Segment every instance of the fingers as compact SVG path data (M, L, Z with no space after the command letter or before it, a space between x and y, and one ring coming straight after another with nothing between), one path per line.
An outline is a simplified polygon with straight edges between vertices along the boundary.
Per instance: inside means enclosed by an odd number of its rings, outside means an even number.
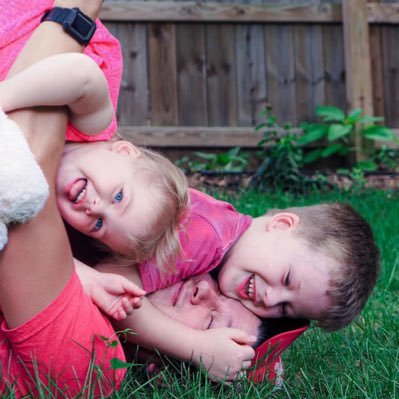
M142 303L142 299L140 298L135 297L131 299L131 303L132 303L134 309L137 309L141 307Z
M124 281L123 287L126 292L134 296L141 297L143 297L146 293L146 291L141 288L137 285L129 280L126 279L126 281Z
M249 369L251 367L252 361L248 360L246 362L245 360L242 364L242 367L243 371Z
M253 335L250 335L246 332L238 329L231 329L231 337L235 342L239 344L250 345L255 343L257 339L257 337Z

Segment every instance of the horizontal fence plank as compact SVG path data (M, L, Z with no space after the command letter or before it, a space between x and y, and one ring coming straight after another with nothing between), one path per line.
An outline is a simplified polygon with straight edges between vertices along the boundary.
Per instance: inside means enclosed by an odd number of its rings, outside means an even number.
M182 3L171 1L154 2L148 1L126 1L114 3L104 3L99 17L105 21L129 21L142 22L146 21L157 22L215 22L280 23L342 23L342 10L340 5L332 4L309 5L271 4L262 5L240 4L227 4L212 2L207 3L191 2ZM375 24L399 24L399 3L382 4L378 3L367 3L368 21Z
M388 3L384 4L380 3L367 3L368 15L368 22L378 24L399 24L399 3Z
M342 21L341 7L337 5L326 4L316 5L293 5L287 4L283 5L275 4L271 5L227 4L212 2L206 3L194 2L186 2L182 3L170 1L155 2L135 1L126 1L114 3L105 3L101 9L100 18L105 21L154 21L169 22L173 21L188 22L236 22L303 23L336 23Z
M120 126L118 130L119 134L124 138L138 145L142 145L160 147L222 147L226 148L238 146L247 148L256 147L262 137L261 133L255 131L253 127L196 127L190 126L184 127L144 126Z
M166 148L171 147L181 148L190 147L197 147L210 148L214 147L229 148L238 146L244 148L253 148L257 147L257 143L263 138L262 132L257 131L252 127L195 127L189 126L185 127L145 126L120 126L118 130L119 134L125 139L131 141L137 145L143 145L151 147L162 147ZM393 129L394 132L399 139L399 129ZM394 144L390 144L389 147L394 148L399 148L399 145ZM300 129L294 127L293 132L300 132Z

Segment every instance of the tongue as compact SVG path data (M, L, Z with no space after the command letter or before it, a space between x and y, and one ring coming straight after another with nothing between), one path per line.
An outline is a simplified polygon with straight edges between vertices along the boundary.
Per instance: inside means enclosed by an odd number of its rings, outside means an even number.
M75 202L77 198L81 192L86 186L87 182L87 180L83 178L76 180L71 187L68 193L68 196L71 201Z

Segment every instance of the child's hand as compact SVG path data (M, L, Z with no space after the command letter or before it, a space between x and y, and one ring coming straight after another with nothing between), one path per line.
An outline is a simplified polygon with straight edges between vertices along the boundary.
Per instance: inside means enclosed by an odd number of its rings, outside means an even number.
M251 365L251 360L255 354L254 349L250 345L256 341L256 337L250 335L242 330L230 328L218 328L200 332L200 337L198 341L198 345L194 351L194 362L197 367L201 365L207 369L210 375L211 379L220 380L228 382L236 380L241 370L247 370Z
M94 282L91 287L90 295L92 300L103 312L117 320L122 320L128 315L132 313L133 309L141 306L141 298L145 295L145 291L129 280L121 275L110 273L102 273L98 272Z

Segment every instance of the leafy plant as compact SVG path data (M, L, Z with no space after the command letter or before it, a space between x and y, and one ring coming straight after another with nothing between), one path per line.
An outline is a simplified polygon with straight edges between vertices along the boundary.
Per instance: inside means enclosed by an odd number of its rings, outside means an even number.
M262 149L261 153L262 161L260 165L251 179L251 185L267 191L278 189L297 193L301 193L307 190L311 187L320 186L321 180L317 178L311 178L305 175L302 170L305 164L305 157L302 146L299 143L300 137L300 133L299 129L294 127L290 124L279 125L275 117L271 112L271 108L267 107L262 113L266 121L255 127L257 131L263 130L263 138L258 144Z
M357 126L363 139L370 142L383 141L388 142L397 140L391 129L383 125L376 124L383 121L382 117L364 116L360 107L351 111L346 115L343 110L332 106L318 106L316 109L316 115L321 119L321 123L306 123L300 124L304 134L299 138L298 145L303 146L324 141L323 147L312 150L306 154L303 160L306 163L310 163L322 158L327 158L333 155L347 155L356 150L351 141L351 137ZM373 149L366 160L357 163L352 167L365 171L371 171L376 170L379 166L377 160L374 156L377 151L373 144Z
M219 153L195 152L197 159L192 159L188 157L184 157L176 162L177 165L187 172L201 172L206 171L229 172L241 172L245 170L248 165L248 156L241 151L240 147L234 147L223 153Z

